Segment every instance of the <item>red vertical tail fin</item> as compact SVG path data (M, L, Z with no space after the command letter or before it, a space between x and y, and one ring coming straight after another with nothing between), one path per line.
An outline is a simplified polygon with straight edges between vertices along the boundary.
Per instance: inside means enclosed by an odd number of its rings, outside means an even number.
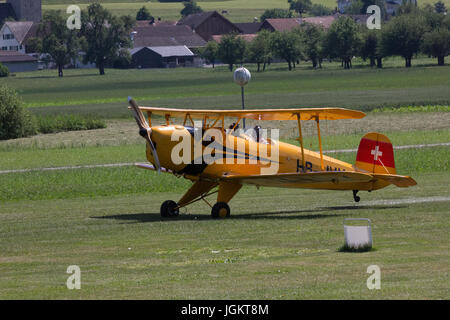
M357 168L371 173L388 174L396 174L393 147L391 142L385 135L373 132L371 133L367 133L361 140L358 150L355 164Z

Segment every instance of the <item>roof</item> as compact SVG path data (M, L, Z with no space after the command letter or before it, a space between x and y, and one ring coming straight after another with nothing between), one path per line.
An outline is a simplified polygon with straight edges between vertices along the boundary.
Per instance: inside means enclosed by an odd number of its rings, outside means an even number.
M331 16L325 16L309 17L301 18L301 23L308 23L316 25L320 25L324 27L325 28L329 28L334 21L335 21L337 17L333 15Z
M11 18L15 19L17 18L12 6L10 3L0 3L0 23L2 22L7 18Z
M135 27L134 30L136 33L134 36L134 46L137 47L162 46L182 46L184 45L191 48L202 47L206 45L206 41L192 30L189 26L183 25L168 25L155 24L151 25L148 25L144 27Z
M268 26L272 27L275 31L290 31L294 28L299 26L300 22L301 19L297 18L280 18L278 19L266 19L262 24L261 28Z
M184 17L180 20L179 20L177 24L180 25L187 25L194 29L196 28L203 23L203 22L216 13L219 14L215 11L211 11L207 12L203 12L189 15Z
M241 30L243 34L254 34L258 32L261 27L262 23L263 22L253 22L249 23L235 23L236 26Z
M222 15L220 14L216 11L209 11L207 12L203 12L189 15L185 17L178 21L177 25L186 25L190 27L194 30L211 17L215 15L220 18L227 23L231 25L237 29L237 31L242 32L242 30Z
M0 62L4 63L7 62L32 62L37 61L37 59L33 57L26 54L21 53L17 51L6 51L0 50Z
M154 26L172 26L177 24L177 21L161 20L137 20L135 26L138 27L146 27L151 25Z
M249 42L253 41L256 36L257 38L257 34L256 33L254 34L238 34L237 37L241 38L247 42ZM224 35L213 35L212 38L215 42L220 43Z
M30 38L36 36L38 27L39 27L39 23L34 22L30 21L7 21L4 25L8 27L14 35L15 39L21 44L25 42Z
M143 49L148 49L155 52L156 53L162 57L187 56L194 56L194 54L185 46L153 46L151 47L140 47L134 48L130 50L130 54L133 55Z

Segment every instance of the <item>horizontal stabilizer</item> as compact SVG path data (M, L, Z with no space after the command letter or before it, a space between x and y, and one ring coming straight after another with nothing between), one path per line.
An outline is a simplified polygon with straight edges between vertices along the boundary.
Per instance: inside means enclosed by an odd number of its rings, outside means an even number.
M135 166L141 168L149 170L159 171L152 165L150 164L139 163L135 163ZM165 168L161 167L160 171L163 172L172 173L172 171Z
M417 183L414 179L408 176L393 175L387 174L373 174L374 178L384 180L399 187L406 187L415 186Z

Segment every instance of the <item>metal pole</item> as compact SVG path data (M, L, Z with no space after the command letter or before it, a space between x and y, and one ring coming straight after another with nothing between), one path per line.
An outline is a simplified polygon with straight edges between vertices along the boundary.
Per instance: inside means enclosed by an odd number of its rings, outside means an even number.
M245 87L241 86L241 90L242 106L242 110L246 109L245 108L244 97L244 88ZM243 127L245 131L245 117L243 120Z

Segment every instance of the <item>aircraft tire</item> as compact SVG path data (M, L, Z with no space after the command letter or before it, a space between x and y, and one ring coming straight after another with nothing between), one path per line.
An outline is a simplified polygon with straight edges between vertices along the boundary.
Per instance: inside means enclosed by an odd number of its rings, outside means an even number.
M230 216L230 208L227 203L223 202L218 202L212 207L211 214L212 218L216 218L214 219L221 218L226 218Z
M160 213L162 217L175 217L179 215L179 208L176 207L178 206L176 202L172 200L168 200L163 202L160 209Z

